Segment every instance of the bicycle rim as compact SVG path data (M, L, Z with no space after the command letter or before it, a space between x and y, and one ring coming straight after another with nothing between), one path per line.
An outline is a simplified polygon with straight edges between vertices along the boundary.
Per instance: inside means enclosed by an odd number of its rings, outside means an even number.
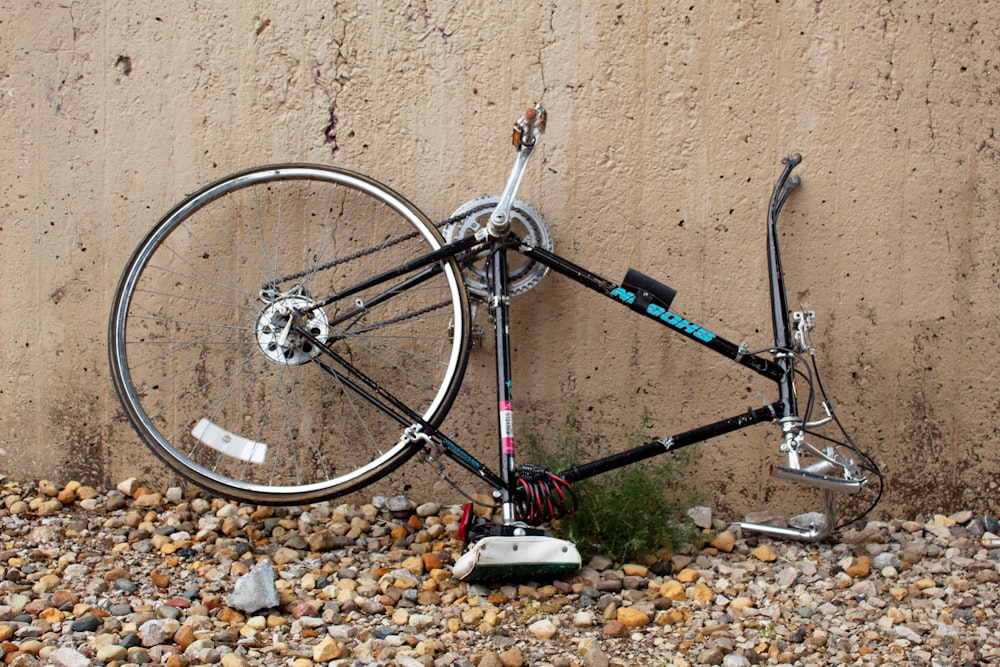
M344 377L323 370L327 348L430 423L439 424L452 403L464 373L468 350L468 304L457 265L449 260L416 285L395 279L326 306L317 305L326 297L442 246L441 237L421 212L392 190L357 173L311 165L278 165L241 172L209 185L182 201L155 226L131 257L116 291L109 327L109 354L116 391L128 418L149 448L188 480L223 496L265 504L313 502L361 488L396 468L417 450L402 438L405 417L393 417L350 388ZM299 312L312 339L297 335L288 322Z

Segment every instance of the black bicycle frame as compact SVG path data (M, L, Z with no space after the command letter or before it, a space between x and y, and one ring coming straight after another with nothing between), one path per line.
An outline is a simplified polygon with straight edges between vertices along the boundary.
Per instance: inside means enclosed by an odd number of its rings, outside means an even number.
M296 327L299 334L310 340L344 371L316 359L318 365L344 385L397 420L406 431L413 426L451 460L493 486L506 524L515 521L513 503L518 493L512 403L512 377L509 333L511 292L507 252L516 252L582 285L751 370L777 384L780 400L715 422L640 445L585 464L573 465L558 475L570 483L768 421L800 424L795 396L793 361L790 354L792 336L776 228L777 216L791 190L798 185L798 179L789 176L802 157L795 154L783 160L785 166L774 189L768 209L767 240L770 301L775 344L775 360L754 354L668 308L674 290L630 269L621 286L545 249L534 247L513 236L478 240L467 238L448 245L323 300L324 306L365 289L414 274L389 288L378 298L388 299L440 269L441 262L488 250L487 271L491 289L489 305L494 327L498 413L498 448L500 455L499 476L397 398L396 398L302 327ZM414 437L414 446L427 445L426 441Z

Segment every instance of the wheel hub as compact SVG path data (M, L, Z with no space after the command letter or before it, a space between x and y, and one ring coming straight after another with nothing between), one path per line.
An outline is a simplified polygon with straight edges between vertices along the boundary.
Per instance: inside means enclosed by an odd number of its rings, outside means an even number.
M264 356L276 363L284 365L298 365L308 362L320 354L321 350L313 341L299 333L299 327L305 329L312 337L320 342L325 343L329 334L329 325L324 311L320 308L313 308L314 302L306 294L285 294L275 296L261 311L255 324L255 337L258 345Z

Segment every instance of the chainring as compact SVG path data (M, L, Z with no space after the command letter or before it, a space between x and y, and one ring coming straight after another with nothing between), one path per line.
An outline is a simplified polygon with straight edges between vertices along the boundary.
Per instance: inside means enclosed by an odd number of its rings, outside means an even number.
M476 234L479 230L486 227L496 205L500 200L500 195L490 195L472 199L459 207L452 216L457 221L442 227L442 236L450 243ZM521 200L514 200L510 212L512 233L531 245L551 252L553 248L552 238L543 218L537 210ZM536 286L548 272L548 267L523 256L511 257L510 272L512 294L521 294ZM486 251L476 256L463 272L464 281L469 292L481 298L487 297L490 291L485 265Z

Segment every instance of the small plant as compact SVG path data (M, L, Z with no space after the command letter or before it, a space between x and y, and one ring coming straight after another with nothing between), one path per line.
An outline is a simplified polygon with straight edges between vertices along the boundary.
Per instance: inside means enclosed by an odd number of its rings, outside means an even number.
M631 561L663 549L672 550L681 543L690 542L694 532L683 519L686 509L693 503L683 504L671 498L676 494L678 481L683 475L691 456L686 451L672 455L618 469L574 484L578 500L577 511L559 520L552 528L560 536L577 544L582 550L605 555L619 562ZM525 437L529 449L542 464L554 471L563 470L582 455L577 429L575 407L571 406L560 432L555 450L544 451L537 436L530 434ZM648 412L643 415L641 424L629 438L632 446L640 444L649 421Z

